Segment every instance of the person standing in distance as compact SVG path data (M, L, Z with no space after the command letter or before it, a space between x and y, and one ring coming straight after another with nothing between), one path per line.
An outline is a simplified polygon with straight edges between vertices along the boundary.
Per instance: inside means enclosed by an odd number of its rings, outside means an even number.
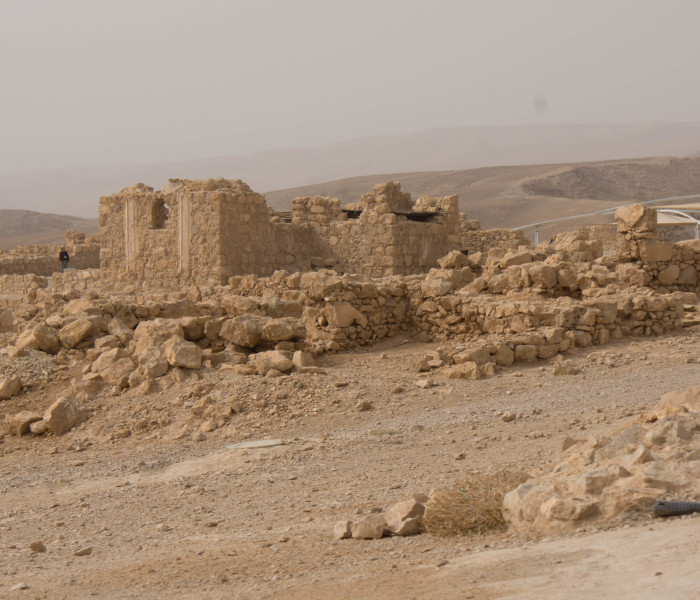
M69 254L66 250L65 248L62 248L59 254L59 261L61 264L60 272L63 273L68 266L69 260Z

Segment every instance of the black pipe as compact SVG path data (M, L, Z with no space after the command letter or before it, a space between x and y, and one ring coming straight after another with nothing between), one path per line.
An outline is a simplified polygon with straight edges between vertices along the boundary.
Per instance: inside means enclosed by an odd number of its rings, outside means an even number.
M660 517L685 515L697 512L700 512L700 503L694 502L682 502L658 500L654 506L654 515Z

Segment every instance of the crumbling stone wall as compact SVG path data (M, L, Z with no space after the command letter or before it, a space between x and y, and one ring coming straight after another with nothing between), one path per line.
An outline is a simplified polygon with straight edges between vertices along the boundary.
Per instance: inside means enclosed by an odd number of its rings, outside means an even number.
M25 275L0 275L0 294L23 294L33 287L38 288L47 288L47 281L46 277L29 274Z
M348 205L346 213L340 208L340 200L323 196L295 198L292 204L293 223L298 225L307 224L315 233L319 241L316 251L336 261L338 270L374 277L425 272L437 263L436 259L459 246L459 213L457 196L434 198L425 196L412 203L409 193L401 192L399 183L390 182L376 186L370 193L362 196L360 202Z
M254 192L243 182L219 179L202 181L172 180L159 192L140 183L100 200L100 220L101 234L104 241L101 253L101 267L106 278L116 283L135 282L141 286L169 288L188 283L221 284L234 274L252 273L269 274L277 268L306 260L313 249L309 234L303 229L291 229L288 224L271 222L272 214L261 195Z
M619 208L616 212L617 230L617 260L620 264L617 268L618 274L627 284L693 291L697 290L700 266L700 240L688 240L674 244L660 241L657 228L657 211L644 205L633 205Z
M60 267L58 256L62 247L66 248L70 256L69 267L75 269L99 268L99 245L95 236L86 237L84 233L66 231L66 243L62 245L30 245L18 247L8 251L0 251L0 275L13 274L31 274L49 276L59 271Z
M299 270L331 266L339 270L374 276L423 272L435 265L438 258L459 245L459 223L458 200L456 196L439 198L423 197L413 204L408 193L401 192L399 183L386 183L365 194L352 211L342 211L339 200L322 196L293 199L292 223L285 223L266 206L263 196L254 192L243 182L218 179L202 181L172 180L159 192L140 183L100 200L100 223L102 240L101 266L106 279L118 284L133 282L142 287L173 287L190 283L205 285L224 283L231 276L250 273L268 275L279 268Z
M465 214L461 213L460 216L459 239L459 249L471 252L481 252L486 253L495 248L503 248L511 250L515 250L520 246L530 246L531 244L522 231L514 231L507 229L496 229L482 230L479 220L469 220Z

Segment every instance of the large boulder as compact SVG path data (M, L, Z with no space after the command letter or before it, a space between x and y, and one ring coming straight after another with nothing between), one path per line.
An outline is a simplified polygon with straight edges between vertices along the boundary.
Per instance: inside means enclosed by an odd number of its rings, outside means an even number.
M657 225L657 213L655 209L640 204L618 207L615 213L615 219L617 223L617 231L621 233L625 233L629 231L646 232L651 232L656 231Z
M60 329L58 333L59 339L65 348L70 349L74 348L94 334L94 327L91 321L85 318L79 318L69 323Z
M57 334L55 330L44 325L37 325L21 333L14 346L21 350L36 349L51 354L57 353L60 348L60 342Z
M119 317L115 317L108 322L108 332L119 340L121 344L126 346L134 337L134 331Z
M143 375L149 379L153 379L162 376L167 372L169 365L164 353L162 349L158 347L152 347L144 350L138 357L138 364L139 370Z
M163 349L167 362L173 367L182 367L190 369L199 369L201 365L203 353L201 349L194 343L174 337L163 344Z
M147 348L153 346L158 346L173 337L184 339L184 333L181 325L177 320L158 318L151 321L144 321L140 322L134 331L134 340L136 343L134 354L138 356Z
M63 434L84 421L86 417L85 412L80 404L74 399L67 397L62 397L57 400L48 408L44 414L43 419L46 423L48 430L57 435Z
M221 327L220 333L220 337L237 345L246 348L254 348L259 345L262 339L262 335L263 329L270 319L264 316L252 314L244 314L225 321Z
M453 250L446 255L440 258L437 262L441 269L456 269L465 267L470 265L469 259L467 257L464 253L458 250Z
M196 341L204 337L204 319L199 317L184 317L178 320L181 327L182 327L185 340L192 341Z
M273 318L266 322L261 331L262 338L266 341L272 343L297 339L303 339L306 333L306 329L303 323L295 318L287 317L285 318Z

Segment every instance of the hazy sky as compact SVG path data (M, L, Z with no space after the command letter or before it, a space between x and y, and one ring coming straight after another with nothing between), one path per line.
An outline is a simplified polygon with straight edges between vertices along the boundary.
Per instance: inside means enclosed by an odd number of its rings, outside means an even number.
M118 163L153 162L247 153L278 147L317 145L354 137L410 132L441 126L521 124L700 120L700 3L696 0L273 0L0 0L0 175L19 170Z

